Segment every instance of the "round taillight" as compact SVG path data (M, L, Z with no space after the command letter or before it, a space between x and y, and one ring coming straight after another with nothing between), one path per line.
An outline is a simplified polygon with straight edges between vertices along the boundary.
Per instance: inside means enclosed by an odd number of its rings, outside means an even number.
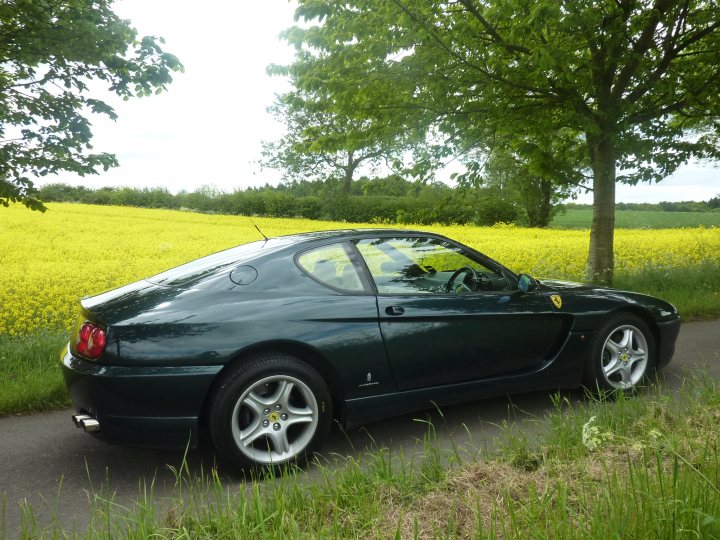
M95 327L92 331L88 343L87 355L93 358L97 358L103 351L105 346L106 340L105 332L101 329L99 327Z
M85 322L78 332L76 343L76 349L77 353L87 358L96 359L101 355L104 350L106 343L106 333L102 328L92 323Z
M88 340L92 331L93 326L88 323L84 323L86 324L83 324L79 332L79 338L80 342L85 342L86 344Z

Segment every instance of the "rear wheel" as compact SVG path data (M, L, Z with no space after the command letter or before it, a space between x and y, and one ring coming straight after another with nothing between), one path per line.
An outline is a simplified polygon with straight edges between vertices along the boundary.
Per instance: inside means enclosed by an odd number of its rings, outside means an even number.
M626 313L614 316L598 333L585 372L585 386L603 391L632 391L646 379L655 367L655 345L652 333L645 322L633 314Z
M254 357L242 363L224 376L212 397L209 412L209 426L212 439L218 454L228 462L240 468L255 467L270 467L298 461L303 462L321 445L330 428L332 416L332 400L326 384L322 378L314 369L295 357L278 352Z

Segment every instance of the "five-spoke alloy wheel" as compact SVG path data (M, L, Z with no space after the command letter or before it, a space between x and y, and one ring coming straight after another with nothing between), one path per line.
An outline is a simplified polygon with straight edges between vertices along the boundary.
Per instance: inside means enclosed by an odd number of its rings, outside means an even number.
M647 325L637 316L627 313L615 315L598 333L586 371L586 385L604 391L630 391L636 388L648 375L654 366L655 346L653 336Z
M311 440L317 428L318 418L318 405L313 393L305 383L288 375L276 375L261 379L248 388L238 399L233 410L231 422L232 434L238 449L250 459L263 464L280 463L293 458L303 451Z
M215 391L209 409L209 423L211 436L217 451L228 462L239 467L274 466L298 460L305 461L319 445L327 434L332 419L332 402L327 386L321 376L312 368L297 358L283 354L274 353L256 357L240 364L226 374Z

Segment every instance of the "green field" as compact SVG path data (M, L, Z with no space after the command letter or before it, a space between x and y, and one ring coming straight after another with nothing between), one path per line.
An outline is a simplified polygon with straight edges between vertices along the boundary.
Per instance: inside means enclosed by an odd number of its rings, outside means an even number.
M720 227L720 212L682 212L623 210L617 210L615 227L635 229L639 228L658 229L662 228L707 227ZM592 208L583 208L581 209L568 209L563 213L559 213L551 222L550 227L560 229L590 229L592 218Z

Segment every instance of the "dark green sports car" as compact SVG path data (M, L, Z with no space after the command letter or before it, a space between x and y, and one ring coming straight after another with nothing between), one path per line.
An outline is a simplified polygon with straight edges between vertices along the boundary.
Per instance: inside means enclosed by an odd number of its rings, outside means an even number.
M108 441L168 445L196 444L200 429L206 428L220 457L237 466L270 466L305 458L319 448L334 419L349 427L415 410L517 392L583 386L611 390L629 391L671 360L681 321L670 303L642 294L556 281L541 281L515 273L477 251L435 234L403 230L368 229L316 232L262 240L210 255L138 282L83 300L76 331L63 355L63 374L77 409L75 425Z

